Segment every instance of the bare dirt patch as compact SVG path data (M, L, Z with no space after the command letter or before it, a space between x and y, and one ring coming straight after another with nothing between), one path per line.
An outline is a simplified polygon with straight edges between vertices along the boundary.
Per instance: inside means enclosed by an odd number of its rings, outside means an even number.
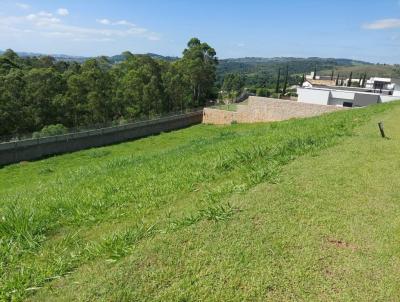
M328 242L338 248L347 249L349 249L353 251L354 252L358 250L358 248L357 246L344 241L330 238L329 240L328 238Z

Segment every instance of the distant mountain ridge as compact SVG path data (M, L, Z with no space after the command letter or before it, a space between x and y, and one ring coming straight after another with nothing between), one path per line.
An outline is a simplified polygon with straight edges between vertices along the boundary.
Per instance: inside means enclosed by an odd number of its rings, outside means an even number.
M266 81L273 82L280 68L283 73L288 66L290 75L300 75L314 71L316 67L318 73L328 75L334 70L342 75L347 75L353 72L357 74L366 73L372 76L395 77L400 79L400 69L399 65L374 64L366 61L341 58L330 58L310 57L306 58L294 57L273 57L269 58L263 57L244 57L240 58L232 58L220 59L217 69L217 75L218 81L222 81L226 74L231 73L239 73L245 75L249 84L261 85ZM31 52L16 52L22 57L52 56L58 61L62 61L83 63L87 60L95 57L76 56L61 54L47 54ZM151 57L158 60L163 60L171 62L179 59L179 57L169 56L165 56L153 53L146 53ZM112 64L117 64L124 61L126 57L122 54L107 57ZM0 55L5 52L0 49Z
M83 62L89 59L96 58L98 57L94 57L76 56L61 54L48 54L29 52L16 52L19 56L24 57L36 57L49 56L53 57L58 61L62 61L73 62L73 61L82 63ZM164 56L152 53L148 53L144 55L147 55L155 59L157 59L169 61L174 61L178 59L178 57L166 56ZM125 60L125 57L121 54L119 55L109 56L105 56L113 63L117 63L121 62ZM0 50L0 55L4 53L6 51Z
M296 61L316 61L327 62L332 61L339 65L370 65L374 64L369 62L359 60L355 60L342 58L332 58L310 57L305 58L297 57L273 57L269 58L263 57L244 57L242 58L233 58L221 59L220 61L226 62L245 63L263 63L278 62L282 63Z
M220 59L220 62L227 63L245 63L249 64L268 63L289 63L295 61L299 62L304 61L335 62L335 65L341 66L364 65L375 65L369 62L359 60L355 60L342 58L330 58L310 57L306 58L296 57L243 57L241 58L232 58ZM57 60L72 61L76 61L81 62L92 58L96 58L96 56L89 57L85 56L77 56L61 54L49 54L30 52L17 52L18 55L22 57L29 57L52 56ZM154 59L159 59L163 60L172 61L179 59L179 57L173 56L165 56L153 53L145 53ZM120 62L124 60L124 56L121 54L117 54L119 55L105 56L113 62ZM0 55L4 53L4 50L0 50Z

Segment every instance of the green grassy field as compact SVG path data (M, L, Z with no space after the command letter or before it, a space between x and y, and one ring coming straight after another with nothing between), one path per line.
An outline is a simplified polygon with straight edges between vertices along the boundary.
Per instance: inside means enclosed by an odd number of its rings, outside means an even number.
M123 144L55 157L40 161L9 166L0 170L0 300L67 301L210 301L320 300L396 301L400 294L400 144L399 103L333 113L315 118L276 123L219 127L203 125ZM380 139L376 123L384 120L390 140Z

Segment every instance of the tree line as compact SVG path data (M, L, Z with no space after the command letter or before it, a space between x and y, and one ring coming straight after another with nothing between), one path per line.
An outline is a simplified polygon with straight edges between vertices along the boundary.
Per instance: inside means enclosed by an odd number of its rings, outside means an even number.
M159 115L165 113L196 107L204 106L208 100L216 97L217 91L215 87L217 59L215 50L206 43L202 43L199 39L194 38L189 41L181 59L171 62L155 59L146 55L134 55L129 52L123 53L124 61L115 65L105 57L90 59L83 63L58 61L49 56L20 58L13 50L7 50L0 58L0 136L15 136L40 130L49 125L62 125L69 128L93 125Z

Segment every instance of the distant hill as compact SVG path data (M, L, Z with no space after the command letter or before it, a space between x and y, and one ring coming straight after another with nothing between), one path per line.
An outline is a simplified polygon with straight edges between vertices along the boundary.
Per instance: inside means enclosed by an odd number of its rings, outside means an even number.
M61 54L48 54L29 52L17 52L17 54L21 57L34 57L51 56L60 61L66 61L71 62L69 61L83 62L88 59L88 57L80 56L73 56ZM4 53L4 51L2 50L0 50L0 55Z
M353 72L353 78L357 78L366 73L368 78L374 76L381 77L396 78L400 78L400 65L396 64L397 65L377 64L372 64L370 65L366 65L344 66L339 66L335 68L335 73L338 73L343 76L349 76ZM327 75L331 74L331 70L323 70L319 73L322 75Z
M18 55L22 57L36 57L49 56L54 57L57 61L76 62L82 63L89 59L94 58L96 57L93 57L75 56L60 54L48 54L29 52L17 52ZM148 53L144 55L148 55L153 58L156 59L168 61L174 61L178 59L178 57L164 56L152 53ZM108 56L107 58L113 63L117 63L121 62L125 60L124 56L121 53L120 55ZM4 53L4 51L0 49L0 55Z
M218 82L221 82L227 73L239 73L246 76L247 85L263 86L276 80L279 68L283 74L287 65L289 69L289 75L300 77L304 73L309 73L316 68L318 73L325 75L331 74L332 70L338 72L344 76L349 75L352 71L354 75L367 73L368 76L372 76L393 77L400 78L400 65L375 64L364 61L340 58L327 58L311 57L307 58L285 57L264 58L262 57L246 57L242 58L238 58L220 59L217 71L217 76ZM75 56L60 54L49 54L58 61L77 62L82 63L87 60L95 57ZM159 60L174 61L180 57L164 56L152 53L146 53L151 57ZM123 54L106 57L114 64L120 63L125 59ZM22 57L43 56L47 56L48 54L29 52L16 52ZM5 53L1 49L0 54Z
M303 73L308 73L317 68L317 71L322 70L336 68L342 66L374 65L370 63L362 61L356 61L348 59L322 58L315 58L317 57L306 58L278 57L280 58L248 58L228 59L220 60L220 62L218 70L220 74L222 73L237 72L246 74L259 73L271 73L275 74L278 72L279 68L284 69L288 66L290 74Z
M148 53L144 55L147 55L157 60L171 61L175 61L179 59L178 57L164 56L152 53ZM125 59L125 58L121 53L120 55L116 55L114 56L108 57L111 62L114 63L119 63L124 61Z
M400 69L398 65L381 65L363 61L339 58L320 58L316 57L304 58L287 57L267 58L247 57L249 58L227 59L220 60L217 75L220 84L227 73L239 73L245 76L247 86L264 87L262 86L271 87L275 85L278 72L281 68L282 79L286 72L286 68L288 68L290 78L289 82L293 84L298 82L303 74L308 74L316 69L318 74L330 75L332 71L339 72L345 75L349 75L351 71L355 74L362 74L366 72L370 76L375 76L400 77Z

